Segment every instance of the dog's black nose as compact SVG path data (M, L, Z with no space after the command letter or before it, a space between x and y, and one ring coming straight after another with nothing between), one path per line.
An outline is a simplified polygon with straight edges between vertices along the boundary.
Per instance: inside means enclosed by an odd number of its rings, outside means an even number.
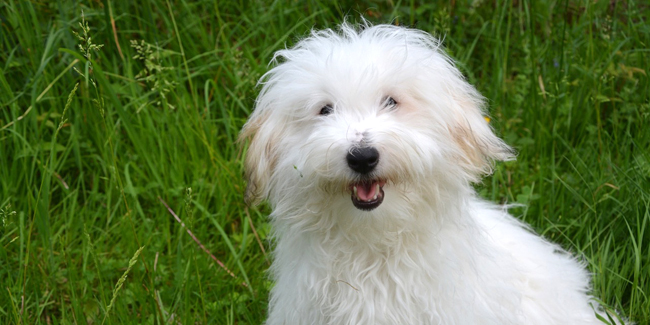
M367 174L371 172L377 165L379 160L379 152L375 148L371 147L353 147L348 153L346 157L349 167L353 170L359 173L363 174Z

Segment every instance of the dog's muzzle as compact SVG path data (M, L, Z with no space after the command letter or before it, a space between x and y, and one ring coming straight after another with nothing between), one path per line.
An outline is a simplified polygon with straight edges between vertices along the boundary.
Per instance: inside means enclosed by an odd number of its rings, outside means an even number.
M383 202L384 194L383 187L386 181L367 179L350 185L351 196L352 202L356 208L366 211L370 211L376 208ZM346 159L349 167L355 172L364 176L369 175L375 168L378 164L379 160L379 151L373 147L354 147L347 154Z

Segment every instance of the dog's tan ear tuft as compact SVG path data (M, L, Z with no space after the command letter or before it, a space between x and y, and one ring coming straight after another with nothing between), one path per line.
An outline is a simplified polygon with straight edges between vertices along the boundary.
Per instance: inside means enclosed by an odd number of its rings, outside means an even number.
M277 162L278 155L276 146L280 131L275 133L267 127L264 127L270 115L267 111L260 114L253 114L243 128L240 134L238 142L245 144L246 140L250 140L247 153L244 161L245 175L247 182L247 187L245 193L245 200L247 205L255 205L268 196L268 188L270 179Z
M454 122L450 126L450 132L454 140L458 145L462 153L460 159L463 166L477 181L483 175L490 174L492 170L493 161L505 161L514 159L515 155L514 150L495 134L482 111L483 101L477 95L477 99L471 98L465 98L455 101L461 111L456 117Z

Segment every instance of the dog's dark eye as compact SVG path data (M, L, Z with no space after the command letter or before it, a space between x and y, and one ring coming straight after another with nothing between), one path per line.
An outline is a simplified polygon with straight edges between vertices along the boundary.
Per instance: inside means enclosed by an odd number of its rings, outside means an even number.
M384 101L384 107L392 110L392 109L396 108L397 104L396 100L395 99L391 97L387 97Z
M319 114L325 116L331 114L333 111L333 107L329 104L322 107Z

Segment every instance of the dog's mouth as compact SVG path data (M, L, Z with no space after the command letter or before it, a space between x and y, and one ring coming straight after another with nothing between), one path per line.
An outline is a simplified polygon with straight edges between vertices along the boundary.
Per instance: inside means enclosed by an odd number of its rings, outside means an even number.
M352 204L357 208L364 211L370 211L378 207L383 202L384 196L383 186L385 185L386 181L376 180L370 180L351 184L350 187Z

